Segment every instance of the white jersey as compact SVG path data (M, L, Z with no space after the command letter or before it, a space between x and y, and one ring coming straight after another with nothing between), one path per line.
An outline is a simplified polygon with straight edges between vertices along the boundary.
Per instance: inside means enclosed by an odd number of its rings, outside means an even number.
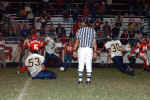
M118 40L111 40L113 41L108 41L105 45L106 50L107 49L111 49L111 58L112 58L116 56L122 56L122 51L120 50L122 46L121 42Z
M45 41L49 41L48 42L45 47L46 52L50 54L54 54L55 52L56 45L53 39L49 37L47 37L46 36Z
M39 75L39 71L40 73L42 69L42 65L44 62L45 58L42 56L38 54L33 54L29 55L25 61L25 66L29 67L29 71L32 77L35 77L38 73Z

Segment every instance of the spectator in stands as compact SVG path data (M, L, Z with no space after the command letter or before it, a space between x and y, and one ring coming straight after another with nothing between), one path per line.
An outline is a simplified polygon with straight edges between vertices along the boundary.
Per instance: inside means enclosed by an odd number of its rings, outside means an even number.
M60 22L56 28L56 35L59 37L66 36L66 32L64 27L62 27L62 24L61 26Z
M64 54L64 66L66 71L67 69L67 68L71 67L72 63L72 57L73 49L73 45L71 40L68 40L66 44L65 43Z
M94 4L96 3L96 0L85 0L85 5L87 2L87 7L90 9L92 9Z
M1 60L0 69L1 67L5 68L6 67L5 54L4 49L5 51L5 42L2 37L1 35L0 38L0 62ZM1 64L2 64L2 65L1 66Z
M63 14L64 22L69 22L69 15L68 10L64 10Z
M135 38L134 40L135 36L135 34L132 30L130 33L129 31L129 42L131 46L134 46L135 44Z
M72 28L73 34L72 33L73 37L74 37L77 31L80 27L78 21L76 21Z
M123 20L123 16L119 15L120 16L116 16L116 22L121 28Z
M121 43L123 44L127 44L129 36L128 32L125 28L123 31L123 32L120 37L121 39Z
M2 16L7 13L7 8L9 4L9 2L8 1L4 1L4 0L0 2L0 12L2 15Z
M72 6L72 0L65 0L65 8L68 12L68 14L71 10ZM70 14L69 13L69 15L70 15Z
M130 0L128 1L129 9L129 15L133 15L134 14L135 6L135 0Z
M77 4L75 8L73 10L72 19L73 17L73 22L75 22L78 18L78 17L80 14L80 8L78 4Z
M139 29L141 34L144 35L145 34L144 29L144 24L145 22L143 17L142 17L140 22L139 23Z
M23 7L21 9L20 7L19 16L20 17L24 19L26 19L27 13Z
M30 34L30 30L26 28L28 27L25 27L25 24L23 28L20 33L20 34L22 37L26 37Z
M135 35L135 44L140 41L140 39L144 36L139 32L141 31L137 31Z
M32 9L35 17L39 17L41 14L43 9L42 8L40 5L36 4L34 8ZM37 11L37 9L38 9L38 10Z
M107 36L111 36L111 25L107 22L109 21L106 21L103 27L104 33L105 38Z
M94 25L96 31L100 31L100 27L102 23L99 18L96 18L96 22L95 20Z
M111 13L112 9L112 0L106 0L107 10L108 11Z
M96 18L96 13L97 7L96 9L96 4L95 4L90 8L91 20L93 22L94 22ZM91 0L91 1L92 1L93 0Z
M11 34L12 32L11 36L16 36L20 34L17 34L17 28L16 30L17 21L15 19L11 18L10 17L11 30Z
M27 14L31 12L32 12L32 7L31 9L30 4L25 5L25 8L24 8Z
M40 19L38 19L35 21L35 25L34 26L36 30L37 34L41 34L40 33L42 26Z
M147 12L148 11L147 13L149 14L147 14L149 18L150 20L150 1L148 4Z
M56 37L54 25L53 27L53 23L48 24L50 25L46 25L45 30L45 34L48 34L49 37L54 37L52 38Z
M83 20L86 22L88 22L89 13L89 9L86 4L83 10Z
M105 3L103 1L100 5L99 3L99 7L97 12L102 21L103 21L104 14L105 10Z
M49 4L49 6L48 13L49 11L51 15L57 14L56 13L57 9L55 8L53 4Z
M13 34L14 30L13 32L13 26L10 22L8 25L7 31L8 29L8 35L10 36L14 36L14 32Z
M44 9L48 8L48 5L50 0L43 0L43 3L42 1Z
M45 17L43 16L40 17L41 27L41 32L40 30L41 34L42 34L46 33L44 31L46 24L47 26L47 21Z
M134 26L134 31L136 34L139 30L140 32L140 26L138 22L136 22Z
M135 24L131 22L129 23L128 24L128 29L129 33L134 31L134 28Z
M120 25L116 23L113 29L112 30L112 38L114 39L118 37L120 32Z
M65 4L64 0L55 0L57 9L57 13L59 14L63 14L62 13L64 9L64 4Z
M49 28L51 36L57 37L56 36L56 28L55 28L53 23L50 23L50 28Z
M143 1L145 0L134 0L135 8L134 7L135 11L135 15L137 15L141 16L143 14L143 10L145 5Z

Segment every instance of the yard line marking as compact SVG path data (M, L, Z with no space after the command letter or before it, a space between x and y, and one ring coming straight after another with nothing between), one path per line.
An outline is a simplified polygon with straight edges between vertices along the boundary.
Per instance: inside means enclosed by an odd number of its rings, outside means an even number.
M17 100L23 100L23 96L25 95L25 91L26 92L29 85L31 81L31 79L28 79L25 84L20 94L19 95Z

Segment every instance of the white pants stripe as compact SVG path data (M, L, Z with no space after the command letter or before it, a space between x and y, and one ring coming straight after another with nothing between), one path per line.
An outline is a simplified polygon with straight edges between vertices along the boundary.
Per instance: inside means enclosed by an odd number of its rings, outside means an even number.
M79 63L78 67L78 71L83 72L84 70L84 66L86 66L86 71L88 72L92 72L92 59L93 53L93 49L88 47L81 47L83 48L79 48L78 51L78 63Z

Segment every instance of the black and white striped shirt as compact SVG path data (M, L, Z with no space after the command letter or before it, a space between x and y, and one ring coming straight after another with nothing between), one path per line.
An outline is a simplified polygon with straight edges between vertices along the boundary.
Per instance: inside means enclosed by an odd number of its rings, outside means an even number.
M96 33L94 29L90 27L84 27L80 28L77 32L77 34L76 37L78 41L79 39L79 47L88 47L93 48L93 39L96 38Z

